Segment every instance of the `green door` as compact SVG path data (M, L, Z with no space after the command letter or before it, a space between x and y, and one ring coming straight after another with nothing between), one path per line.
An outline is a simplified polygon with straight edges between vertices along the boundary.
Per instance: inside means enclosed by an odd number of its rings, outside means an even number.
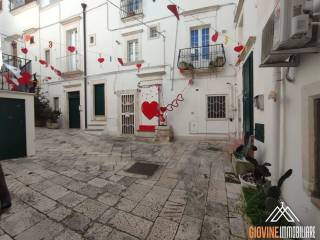
M253 136L254 128L254 116L253 95L253 54L252 52L244 64L243 69L243 127L244 133L248 133Z
M25 108L25 101L21 99L0 98L0 160L22 157L26 157L26 143Z
M80 108L79 110L80 102L80 95L79 91L75 92L70 92L68 93L69 107L69 128L80 128Z

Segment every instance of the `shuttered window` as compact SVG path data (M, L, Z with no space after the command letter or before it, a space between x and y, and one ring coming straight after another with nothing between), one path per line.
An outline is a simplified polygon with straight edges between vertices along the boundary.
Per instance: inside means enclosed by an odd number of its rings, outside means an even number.
M95 116L105 116L105 97L104 84L96 84L98 85L94 85L94 102Z

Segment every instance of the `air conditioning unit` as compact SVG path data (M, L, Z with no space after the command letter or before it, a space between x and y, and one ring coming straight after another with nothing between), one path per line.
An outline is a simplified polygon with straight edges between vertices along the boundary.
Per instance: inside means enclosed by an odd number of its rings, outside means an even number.
M319 25L313 24L314 19L313 15L314 9L318 0L279 0L277 5L272 13L263 30L262 37L262 48L261 61L262 59L261 67L282 67L297 66L299 63L299 55L304 53L319 52L320 50L319 34L320 30Z

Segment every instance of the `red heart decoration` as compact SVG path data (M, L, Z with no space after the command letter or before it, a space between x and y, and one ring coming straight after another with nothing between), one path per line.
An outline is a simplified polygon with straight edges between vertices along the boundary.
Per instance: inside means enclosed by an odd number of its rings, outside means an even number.
M121 66L122 65L123 67L124 63L123 60L121 59L123 58L119 58L117 59Z
M167 107L160 107L160 111L163 113L167 111Z
M47 62L44 60L40 59L39 62L41 65L47 65Z
M171 5L167 5L167 8L175 15L178 20L180 19L177 7L177 5L173 4Z
M67 49L68 51L72 53L75 52L76 48L73 46L69 46Z
M241 52L244 48L244 46L243 45L239 45L237 46L233 49L237 52Z
M61 77L62 75L61 71L60 71L56 69L55 70L55 74L56 72L57 76Z
M184 101L183 95L182 94L178 94L176 100L179 101Z
M150 103L146 101L142 103L141 109L144 115L150 120L154 117L157 116L159 116L159 104L155 101L154 101Z
M96 60L100 63L102 63L106 60L105 59L101 57Z
M21 51L25 54L29 53L28 52L28 49L26 48L21 48Z
M22 85L26 85L30 83L31 83L31 77L32 77L30 73L26 72L24 72L23 74L22 72L20 79L19 77L18 82Z
M214 35L212 35L212 38L211 38L213 42L217 42L219 35L220 34L216 31Z
M140 63L138 64L136 64L137 69L138 69L139 71L142 66L142 64Z
M51 77L47 77L49 81L50 80L53 79Z
M52 71L54 71L56 69L52 66L50 66Z

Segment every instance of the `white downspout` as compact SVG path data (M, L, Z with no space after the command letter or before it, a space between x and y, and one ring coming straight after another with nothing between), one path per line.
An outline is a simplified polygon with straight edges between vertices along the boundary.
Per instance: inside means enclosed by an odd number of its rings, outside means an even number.
M285 163L286 143L286 137L285 139L286 134L286 130L285 126L286 122L286 70L284 69L280 72L282 73L281 90L280 88L281 94L281 98L279 98L280 110L280 140L279 159L279 175L282 175L285 171Z

